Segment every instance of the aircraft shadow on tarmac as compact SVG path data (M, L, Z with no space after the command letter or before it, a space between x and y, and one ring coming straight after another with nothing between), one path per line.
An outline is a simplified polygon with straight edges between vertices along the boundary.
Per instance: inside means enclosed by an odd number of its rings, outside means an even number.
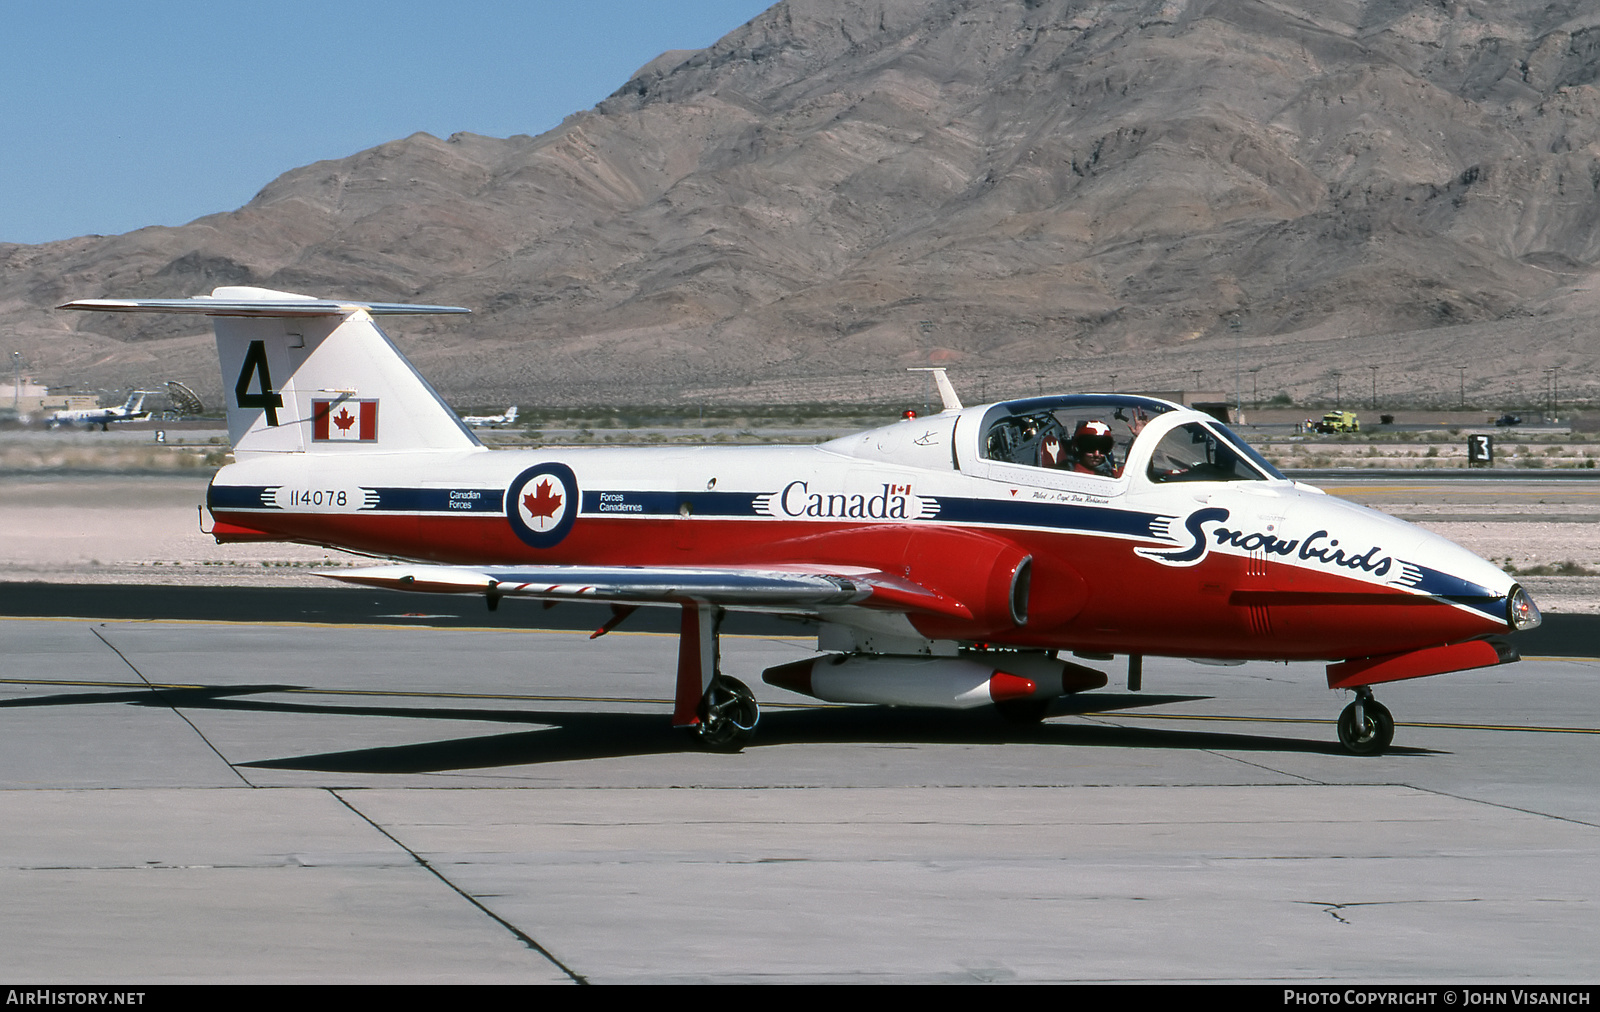
M207 702L228 697L287 691L298 687L286 685L268 684L264 685L244 685L144 688L136 688L105 692L77 692L15 698L0 701L0 708L120 703L192 708L205 706Z
M993 715L872 706L768 712L747 751L781 745L826 744L1018 744L1159 749L1282 752L1346 755L1337 742L1213 732L1052 723L1024 726L1008 723ZM548 725L535 731L301 756L237 764L244 767L354 773L415 773L693 752L700 751L688 734L665 725L660 714L585 713L569 711L521 712L520 719ZM1392 748L1390 753L1418 751Z
M539 725L535 730L236 763L241 767L351 773L405 774L694 752L700 750L689 735L668 726L661 713L598 712L566 709L502 709L453 707L337 705L239 698L296 689L287 685L247 685L73 693L0 701L0 707L119 703L177 709L394 717ZM1029 725L1006 722L991 710L949 711L865 705L767 710L750 749L799 744L1020 744L1170 750L1276 752L1345 755L1337 741L1211 731L1050 722ZM1203 700L1205 696L1116 693L1095 693L1059 700L1049 713L1053 717ZM1391 747L1387 755L1426 755L1434 750Z

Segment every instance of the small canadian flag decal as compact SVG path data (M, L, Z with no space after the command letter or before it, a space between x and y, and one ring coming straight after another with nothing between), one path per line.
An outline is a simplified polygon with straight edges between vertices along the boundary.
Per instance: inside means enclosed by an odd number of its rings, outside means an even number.
M336 400L313 399L313 442L334 441L376 442L377 438L378 400L356 400L347 398Z

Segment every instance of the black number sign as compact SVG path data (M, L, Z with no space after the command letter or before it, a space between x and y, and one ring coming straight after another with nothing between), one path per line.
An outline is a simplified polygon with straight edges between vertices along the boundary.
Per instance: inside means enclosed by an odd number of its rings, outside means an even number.
M254 407L264 409L268 426L276 427L279 423L276 409L283 407L282 395L272 389L268 362L263 341L257 340L250 342L235 389L236 402L240 408ZM253 374L259 374L260 393L249 393L250 380Z

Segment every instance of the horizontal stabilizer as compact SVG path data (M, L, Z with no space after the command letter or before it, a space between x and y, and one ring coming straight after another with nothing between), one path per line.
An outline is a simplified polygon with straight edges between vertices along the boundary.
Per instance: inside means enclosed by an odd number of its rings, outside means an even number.
M183 299L136 300L128 299L92 299L71 301L56 308L62 309L109 312L135 312L239 317L300 318L343 316L362 310L372 316L391 315L434 315L467 314L470 310L462 307L325 300L253 289L277 298L233 299L214 295Z

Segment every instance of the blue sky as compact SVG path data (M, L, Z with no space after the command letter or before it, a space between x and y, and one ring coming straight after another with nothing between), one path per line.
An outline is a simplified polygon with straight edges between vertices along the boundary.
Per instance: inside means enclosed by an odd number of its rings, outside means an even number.
M163 0L0 0L0 241L37 243L87 234L115 234L148 225L175 225L240 206L282 171L322 159L337 158L420 130L444 137L459 130L495 136L540 133L604 98L662 50L705 47L762 11L775 0L580 0L576 3L457 0L450 4L409 0L273 0L266 2Z

